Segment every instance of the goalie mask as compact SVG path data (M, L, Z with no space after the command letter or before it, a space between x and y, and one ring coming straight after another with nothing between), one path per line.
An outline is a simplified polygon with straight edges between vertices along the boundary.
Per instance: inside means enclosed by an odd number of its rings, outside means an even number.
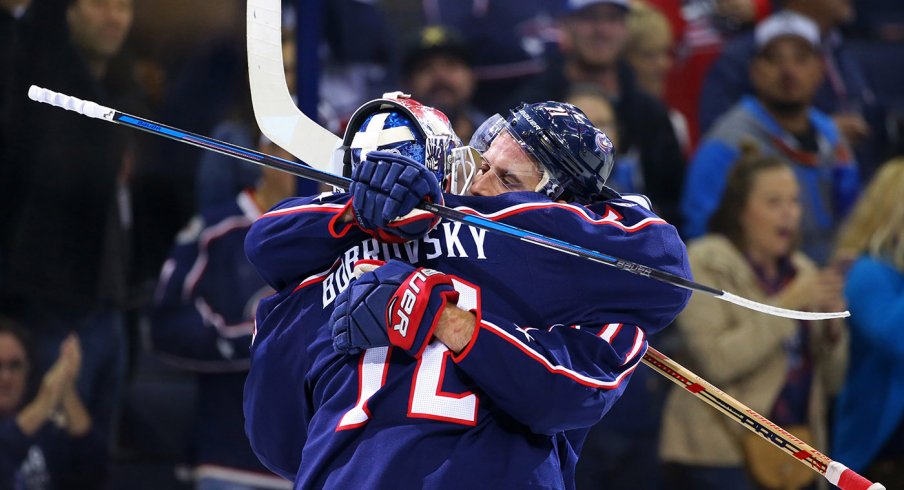
M452 151L461 147L461 141L455 134L447 117L441 112L431 107L425 106L403 94L396 92L364 104L351 116L343 140L345 150L343 174L350 176L352 167L366 158L367 153L374 151L388 151L408 157L426 166L436 177L444 192L459 194L466 188L470 180L466 170L457 173L452 171ZM474 176L472 168L469 176Z
M487 150L494 139L503 131L507 131L518 144L539 163L543 176L535 191L543 193L552 199L566 199L586 204L612 192L604 186L614 164L614 148L608 137L593 125L580 109L570 104L555 102L544 102L531 104L522 104L510 112L506 119L497 113L481 125L474 134L468 147L478 152L458 153L459 160L479 158L479 154Z

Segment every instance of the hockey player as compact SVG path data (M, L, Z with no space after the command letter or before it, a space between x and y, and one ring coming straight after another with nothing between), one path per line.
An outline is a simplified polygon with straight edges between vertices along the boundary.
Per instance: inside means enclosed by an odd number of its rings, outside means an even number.
M492 117L472 138L472 147L452 151L461 159L478 157L480 168L467 196L440 193L441 182L460 175L446 164L451 155L428 127L436 113L404 98L372 105L354 115L344 140L350 147L353 183L350 192L287 200L252 225L245 245L250 260L278 293L260 303L245 398L246 431L258 456L269 468L295 481L295 488L574 488L574 467L588 428L599 421L619 396L646 349L646 337L667 325L687 302L689 292L452 222L436 223L432 215L408 214L422 198L619 256L688 277L686 253L675 229L640 205L620 198L603 186L612 164L612 145L574 106L556 103L525 104L506 117ZM354 280L353 268L361 259L379 266Z
M265 470L252 452L242 427L242 392L249 361L248 345L251 337L254 315L258 301L274 292L260 278L245 257L243 245L247 230L260 214L296 192L295 176L271 168L264 168L254 185L240 191L230 200L205 205L178 235L168 259L162 269L154 304L149 317L153 351L171 365L197 374L198 400L192 440L194 472L197 489L221 488L274 489L291 487L287 481ZM261 138L259 150L285 158L293 157L265 138ZM222 184L214 179L201 179L198 187Z

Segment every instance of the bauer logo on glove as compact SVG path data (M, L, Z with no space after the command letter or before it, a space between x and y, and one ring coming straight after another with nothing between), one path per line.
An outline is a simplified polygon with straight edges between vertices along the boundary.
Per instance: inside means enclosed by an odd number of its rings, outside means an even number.
M420 268L410 275L405 284L397 290L390 300L387 310L387 325L391 325L389 336L391 343L406 349L410 349L414 339L407 336L409 324L413 321L415 324L419 324L428 305L430 297L422 298L418 295L425 291L430 291L435 284L440 284L445 282L444 274L431 269Z
M378 261L367 261L368 270L352 281L347 288L337 296L335 308L331 317L331 325L334 348L338 352L346 354L356 354L368 348L392 345L400 348L413 357L419 357L432 339L435 328L445 307L457 304L459 296L453 286L451 277L438 271L421 268L417 269L408 263L392 260L381 266Z

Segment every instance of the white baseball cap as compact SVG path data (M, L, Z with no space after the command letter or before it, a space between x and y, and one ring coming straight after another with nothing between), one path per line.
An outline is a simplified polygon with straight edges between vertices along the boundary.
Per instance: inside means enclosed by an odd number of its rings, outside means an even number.
M629 7L629 0L568 0L566 10L569 12L574 12L590 6L592 5L604 3L615 5L623 8L627 10Z
M820 42L820 35L818 26L810 19L797 13L785 10L774 14L757 24L754 33L755 45L758 51L763 49L770 43L779 37L794 36L801 38L808 42L814 49L818 49Z

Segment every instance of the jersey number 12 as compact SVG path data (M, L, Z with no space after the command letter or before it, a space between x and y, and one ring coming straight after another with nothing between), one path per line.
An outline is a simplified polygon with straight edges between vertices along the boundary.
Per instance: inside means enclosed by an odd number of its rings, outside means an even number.
M446 346L435 339L424 351L416 367L409 398L408 417L431 419L472 426L476 425L479 400L476 394L469 391L462 393L450 393L441 391L448 357L452 355ZM337 427L336 431L356 428L366 424L370 417L366 403L385 383L389 365L388 361L389 347L369 348L362 353L359 368L360 379L358 400L355 406L345 413ZM479 302L478 288L453 277L454 288L460 293L458 307L469 310L477 307Z

